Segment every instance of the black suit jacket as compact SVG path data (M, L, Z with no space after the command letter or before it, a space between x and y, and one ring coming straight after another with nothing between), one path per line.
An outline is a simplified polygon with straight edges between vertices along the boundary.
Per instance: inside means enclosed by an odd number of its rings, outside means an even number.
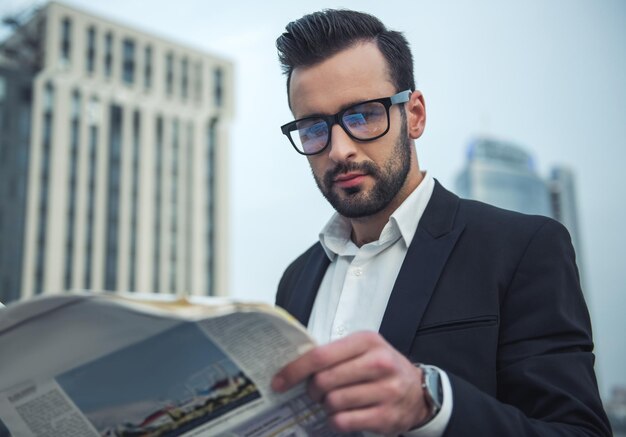
M436 182L432 197L421 219L397 278L380 329L381 335L412 361L433 364L447 371L453 390L453 411L445 436L493 436L612 435L599 396L593 367L594 360L590 321L580 286L574 253L568 232L560 223L546 217L525 215L500 209L478 202L460 199ZM318 242L287 267L279 285L276 302L306 326L320 283L330 262Z

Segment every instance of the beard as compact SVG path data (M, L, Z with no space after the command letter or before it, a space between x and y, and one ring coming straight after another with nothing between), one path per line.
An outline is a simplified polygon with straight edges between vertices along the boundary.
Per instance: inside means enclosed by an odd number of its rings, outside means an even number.
M326 172L321 178L313 174L316 183L323 195L337 212L346 218L362 218L378 213L391 203L405 183L410 169L410 147L412 146L405 128L403 128L399 137L394 146L391 157L381 167L370 161L358 163L341 163ZM368 191L359 186L344 188L338 188L334 186L334 180L338 175L353 171L362 172L372 177L375 182L373 187Z

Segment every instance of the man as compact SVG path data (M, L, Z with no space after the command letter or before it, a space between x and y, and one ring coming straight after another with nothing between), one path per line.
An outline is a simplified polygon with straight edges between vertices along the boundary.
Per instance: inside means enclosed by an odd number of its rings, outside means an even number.
M295 120L281 128L295 149L307 158L320 191L337 211L320 234L320 240L288 267L279 285L276 302L304 323L321 344L282 369L273 379L273 388L280 392L307 380L309 395L325 407L332 426L340 432L365 431L388 435L422 436L611 435L599 397L594 373L590 322L581 291L569 235L562 225L546 217L521 215L457 197L420 169L414 142L423 133L426 118L423 94L415 89L412 57L406 39L398 32L388 31L376 17L351 11L326 10L290 23L277 42L280 59L287 76L288 100Z

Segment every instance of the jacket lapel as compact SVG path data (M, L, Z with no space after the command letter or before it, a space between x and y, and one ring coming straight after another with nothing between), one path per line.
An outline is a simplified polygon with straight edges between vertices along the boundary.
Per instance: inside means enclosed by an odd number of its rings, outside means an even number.
M322 280L330 262L319 242L313 248L306 262L302 271L304 272L298 279L285 308L293 316L303 325L307 326L310 316L313 304Z
M391 294L379 331L386 340L403 354L407 356L426 308L448 258L464 228L464 224L454 227L454 221L460 198L443 188L436 180L435 187L428 205L421 219L413 239L409 247Z

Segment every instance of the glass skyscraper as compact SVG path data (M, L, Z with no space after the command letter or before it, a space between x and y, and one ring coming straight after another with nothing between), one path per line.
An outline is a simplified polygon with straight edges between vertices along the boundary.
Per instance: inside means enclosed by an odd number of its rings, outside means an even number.
M483 138L473 141L468 148L467 164L458 177L456 184L457 193L462 197L478 200L508 209L531 214L537 214L551 216L550 191L546 182L538 176L532 156L521 148L513 144Z
M489 138L478 138L469 144L466 165L458 175L455 186L457 194L462 197L482 201L503 208L529 214L537 214L552 217L565 225L570 233L577 256L579 270L582 266L582 250L579 231L574 173L570 170L560 166L554 167L548 178L543 178L539 175L533 157L521 147L515 144Z

